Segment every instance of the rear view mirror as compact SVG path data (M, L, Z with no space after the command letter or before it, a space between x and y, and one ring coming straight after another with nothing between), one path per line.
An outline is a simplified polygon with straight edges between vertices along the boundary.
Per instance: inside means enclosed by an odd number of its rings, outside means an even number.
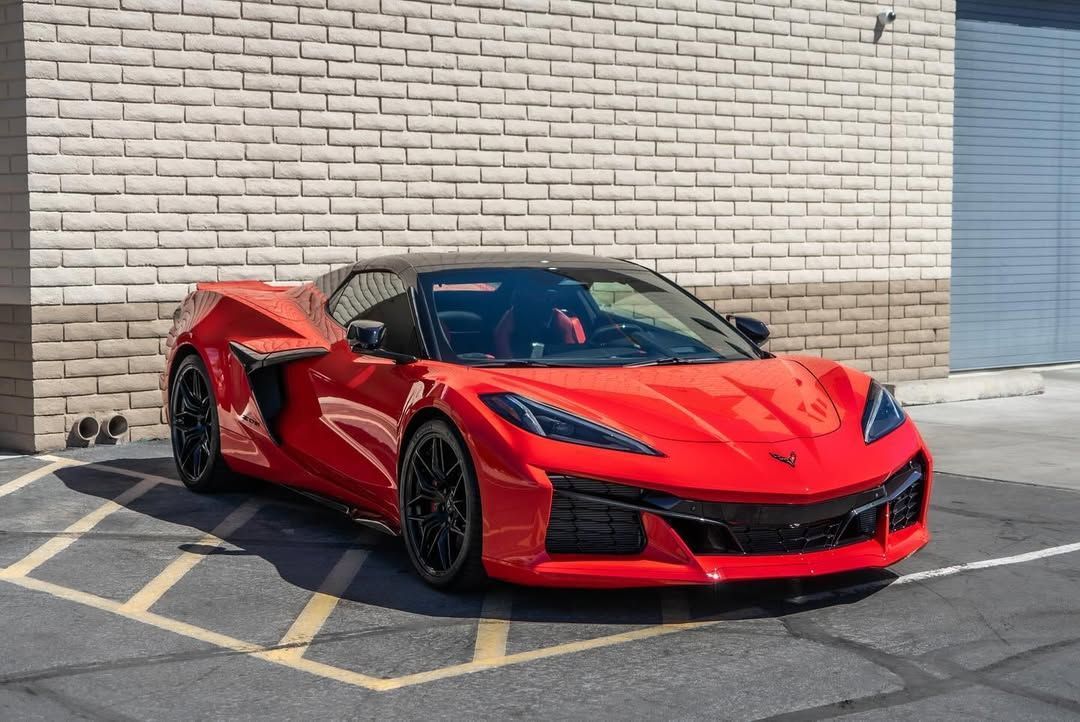
M739 331L756 345L760 346L766 342L770 335L770 331L765 323L757 319L746 316L728 316L728 319L735 327Z

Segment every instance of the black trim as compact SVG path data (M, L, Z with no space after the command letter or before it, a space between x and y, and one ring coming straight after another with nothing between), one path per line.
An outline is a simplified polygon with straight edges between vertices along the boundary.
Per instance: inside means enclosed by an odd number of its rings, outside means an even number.
M830 549L870 538L874 531L865 529L866 522L872 517L876 521L882 508L896 500L925 478L925 462L917 456L878 487L813 504L758 504L692 501L639 488L580 479L624 492L616 496L601 490L577 490L565 483L555 483L556 479L573 479L565 476L552 477L555 495L595 504L602 504L628 511L647 512L669 519L696 553L752 554L778 552L753 552L741 541L752 529L799 528L832 521L836 530L829 533L830 540L817 550Z
M243 365L245 370L249 374L254 371L276 365L287 363L301 359L325 355L329 353L328 349L320 347L293 349L264 353L255 351L235 341L231 341L229 345L234 354Z
M318 277L324 284L329 277L337 273L367 270L389 270L405 277L421 272L441 270L476 268L546 268L571 265L577 267L604 268L616 268L627 265L641 266L625 259L615 259L579 253L555 252L494 251L486 252L454 251L450 252L413 252L401 254L388 254L367 259L331 271Z
M914 524L918 521L922 514L924 492L925 486L920 476L913 481L898 488L895 493L890 496L889 509L889 532L897 532Z
M294 349L265 353L255 351L233 340L229 345L232 352L243 367L248 379L254 402L262 419L266 433L275 444L280 445L280 438L277 432L277 423L286 401L285 388L280 366L294 361L326 355L329 351L322 347Z
M409 300L410 308L419 347L421 354L420 358L432 359L431 346L423 328L423 323L430 323L427 318L421 318L427 314L420 314L420 306L417 300L417 285L415 272L408 274L388 267L374 266L361 268L359 263L352 267L352 271L346 274L343 281L334 289L323 306L323 310L331 322L347 331L347 327L341 324L333 315L332 310L343 291L352 278L362 273L382 272L394 275L401 281Z
M319 494L312 491L289 485L283 485L284 488L333 510L344 514L351 520L366 527L391 536L399 536L398 532L379 519L368 515L367 511L350 505L337 499Z

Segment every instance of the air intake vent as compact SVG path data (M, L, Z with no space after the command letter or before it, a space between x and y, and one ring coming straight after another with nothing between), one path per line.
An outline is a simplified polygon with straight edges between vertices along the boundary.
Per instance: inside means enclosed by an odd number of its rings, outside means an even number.
M921 478L906 489L890 503L890 513L889 526L890 532L896 532L914 524L918 519L922 508L924 483Z
M565 491L596 495L629 501L637 500L642 493L636 488L611 484L601 481L562 476L550 476L551 481L555 489L546 540L547 552L554 554L607 554L626 555L639 553L645 547L645 536L639 512L620 508L609 504L560 493Z

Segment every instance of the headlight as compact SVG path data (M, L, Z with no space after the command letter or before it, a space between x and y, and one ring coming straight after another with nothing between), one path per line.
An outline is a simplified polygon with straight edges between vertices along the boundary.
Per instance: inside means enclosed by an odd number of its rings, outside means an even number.
M485 404L505 420L531 433L550 439L600 448L657 456L662 455L648 446L620 432L539 402L511 393L497 393L480 396Z
M906 415L890 393L874 380L870 385L867 401L863 416L864 439L867 444L871 443L883 437L896 429L904 422Z

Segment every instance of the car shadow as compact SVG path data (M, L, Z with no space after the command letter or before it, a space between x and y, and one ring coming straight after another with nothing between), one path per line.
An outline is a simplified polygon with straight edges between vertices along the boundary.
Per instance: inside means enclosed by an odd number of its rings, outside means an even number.
M178 527L174 534L153 537L176 542L177 550L212 556L256 557L270 563L284 582L311 592L317 591L345 551L365 549L367 553L359 572L340 598L345 600L420 615L452 618L499 617L507 615L499 605L483 605L490 591L511 596L514 621L608 625L649 625L661 622L774 618L822 607L854 603L890 585L898 576L886 570L870 570L817 578L723 583L715 586L679 587L680 609L672 611L669 593L661 589L575 590L515 587L495 582L485 592L451 593L430 589L412 572L401 540L354 524L347 517L279 486L252 482L250 488L227 494L198 495L178 485L160 484L127 505L126 509ZM96 464L57 469L56 476L72 491L109 500L136 481ZM260 505L257 515L227 538L227 548L201 542L199 537L209 533L233 510L249 500ZM177 479L171 457L109 459L99 463L143 474Z

